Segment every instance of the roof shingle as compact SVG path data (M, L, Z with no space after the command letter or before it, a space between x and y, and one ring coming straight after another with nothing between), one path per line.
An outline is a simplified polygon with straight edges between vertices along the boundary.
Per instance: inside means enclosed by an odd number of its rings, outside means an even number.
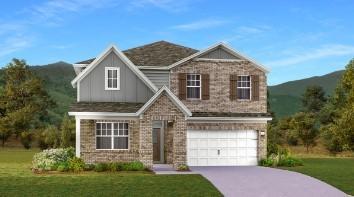
M72 112L108 112L127 113L134 113L138 111L144 104L145 103L137 103L117 102L78 102L71 104L69 111Z
M170 65L187 57L199 51L197 50L183 46L164 41L159 41L153 43L125 50L123 53L137 66L166 66ZM94 58L82 61L75 63L78 64L88 64L94 61L96 59Z

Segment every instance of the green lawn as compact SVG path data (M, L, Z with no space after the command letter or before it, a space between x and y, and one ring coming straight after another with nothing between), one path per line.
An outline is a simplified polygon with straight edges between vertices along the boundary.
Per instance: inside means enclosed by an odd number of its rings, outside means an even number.
M354 158L304 158L304 166L295 167L287 168L281 168L285 169L298 172L314 177L334 186L348 194L354 195Z
M30 170L32 156L36 151L32 150L28 151L20 149L0 149L0 196L221 196L218 190L208 181L199 175L166 175L160 176L154 175L148 172L129 172L104 173L86 172L78 174L62 174L58 173L52 174L33 174Z

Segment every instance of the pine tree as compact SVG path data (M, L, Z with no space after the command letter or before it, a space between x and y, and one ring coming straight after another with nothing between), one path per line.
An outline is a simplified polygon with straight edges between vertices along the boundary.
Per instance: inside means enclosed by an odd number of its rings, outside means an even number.
M61 141L60 143L62 148L73 146L73 142L75 129L75 125L72 119L71 119L66 115L65 115L61 124Z

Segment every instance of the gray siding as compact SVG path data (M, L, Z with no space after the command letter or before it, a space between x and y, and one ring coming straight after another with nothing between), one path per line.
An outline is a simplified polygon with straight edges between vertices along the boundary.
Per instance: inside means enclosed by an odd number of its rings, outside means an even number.
M169 70L147 70L143 69L145 70L141 70L150 80L153 84L154 83L157 88L161 88L163 85L167 85L165 86L169 87Z
M84 78L80 82L80 101L93 102L145 102L152 97L153 93L147 85L139 78L135 75L127 65L125 65L115 53L112 52L103 60ZM105 90L105 67L120 67L120 90Z
M221 48L216 48L216 49L209 52L210 53L205 54L199 58L217 59L241 59L237 57L228 52Z

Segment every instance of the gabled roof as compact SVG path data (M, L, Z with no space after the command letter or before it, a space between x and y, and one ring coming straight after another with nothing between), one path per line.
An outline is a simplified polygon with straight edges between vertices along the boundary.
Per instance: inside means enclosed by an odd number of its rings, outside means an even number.
M156 42L137 47L129 49L122 51L129 59L131 61L137 66L144 66L149 67L147 66L158 67L167 66L174 63L195 53L199 51L198 50L168 42L164 41ZM95 60L95 58L92 59L81 61L74 64L89 64Z
M89 73L107 56L112 52L116 54L141 80L154 92L158 90L156 86L136 67L115 45L111 45L92 62L80 73L73 79L71 83L73 87L75 87L77 82L78 82L84 78Z
M141 108L140 108L138 112L136 112L137 115L141 115L142 114L161 96L163 92L166 92L166 94L177 107L187 116L192 116L192 114L190 110L171 92L166 86L164 86L152 97L151 97L149 101Z
M256 62L256 61L242 54L234 49L231 48L231 47L224 43L218 43L206 49L193 54L183 59L168 66L169 69L171 69L184 63L195 58L197 58L219 47L220 47L233 55L241 59L243 59L251 62L258 68L263 71L267 73L269 72L267 68L261 64Z

